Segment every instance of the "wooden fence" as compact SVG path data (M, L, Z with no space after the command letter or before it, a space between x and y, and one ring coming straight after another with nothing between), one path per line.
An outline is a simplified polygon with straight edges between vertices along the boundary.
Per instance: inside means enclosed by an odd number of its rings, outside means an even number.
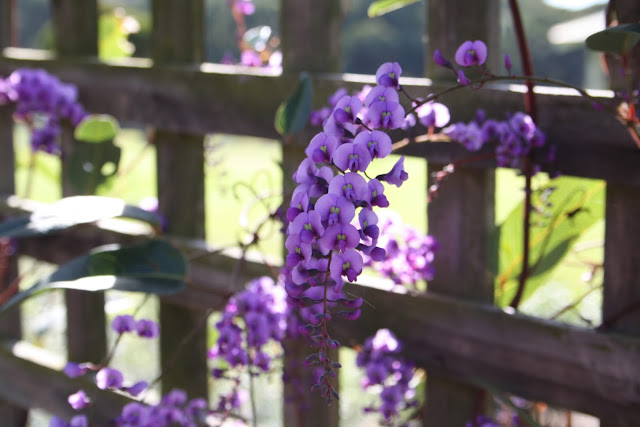
M370 302L357 322L334 322L332 332L344 345L355 346L381 327L391 328L406 345L406 353L429 373L424 426L463 426L473 412L480 384L489 384L508 393L592 414L608 426L635 426L640 413L640 312L629 313L603 332L506 312L493 306L493 277L488 274L486 241L494 221L494 166L490 161L459 169L446 183L447 188L428 211L429 229L443 245L436 264L438 275L425 295L415 296L386 292L360 283L350 290ZM97 59L97 9L95 0L53 0L56 54L8 47L9 0L0 0L0 47L6 47L0 59L0 76L20 66L41 67L78 86L81 99L89 111L111 114L123 121L143 123L156 129L159 204L170 225L169 233L191 243L204 237L204 171L204 157L203 134L215 132L278 138L272 126L275 109L296 85L299 70L311 71L316 99L323 100L339 86L355 88L373 77L340 75L340 0L281 0L283 75L269 75L247 68L203 63L203 0L153 0L152 58L105 64ZM556 166L566 174L607 180L603 318L607 318L640 297L640 152L617 121L593 109L590 103L568 90L539 90L539 125L558 148ZM178 385L194 395L207 394L206 333L201 326L208 309L220 310L235 289L231 279L238 257L224 252L191 263L187 291L161 300L161 365L168 363L187 331L196 330L186 351L179 353L170 373L163 378L164 391ZM82 382L64 377L49 361L20 341L19 323L13 318L1 324L0 373L0 419L5 426L22 425L27 407L39 407L68 418L74 413L65 400ZM499 30L498 0L429 0L427 7L428 59L436 46L450 57L461 40L482 39L496 49ZM104 297L67 292L69 360L99 360L105 348ZM98 225L46 238L21 240L20 253L59 264L104 241L134 241L141 237ZM458 92L445 99L454 117L469 117L480 104L493 117L522 108L522 92L495 85L483 90ZM338 426L338 405L328 407L312 393L302 396L310 407L302 421L291 404L284 404L284 424L288 426ZM0 108L0 193L14 193L11 113ZM410 144L403 153L427 159L429 168L437 168L465 154L455 143ZM307 129L293 141L281 144L285 173L284 191L292 189L287 177L295 170L311 133ZM126 398L104 391L95 410L96 419L106 423ZM439 71L429 64L430 79L406 80L410 92L424 94L439 90ZM640 17L633 1L617 0L620 21L635 22ZM260 262L245 261L237 284L268 271ZM310 350L304 344L286 343L293 363ZM4 212L28 211L28 206L6 204ZM65 147L72 150L73 141L66 134ZM194 244L184 244L182 249L195 251Z

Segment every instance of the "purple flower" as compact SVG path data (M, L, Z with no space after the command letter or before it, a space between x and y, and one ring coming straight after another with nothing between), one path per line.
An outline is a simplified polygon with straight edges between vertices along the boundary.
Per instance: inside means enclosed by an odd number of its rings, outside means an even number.
M241 61L242 65L253 67L262 67L262 60L259 54L255 51L250 49L242 50L241 57Z
M289 235L298 235L301 242L309 244L323 234L324 228L322 224L320 215L315 211L301 212L289 225L288 232Z
M466 41L456 50L455 59L458 64L465 67L476 65L482 65L486 61L487 55L487 47L485 43L479 40L474 41Z
M114 331L119 334L122 334L126 332L130 332L136 330L136 322L133 316L129 315L120 315L116 316L112 322L111 326Z
M436 64L446 68L452 68L452 64L447 60L443 57L439 49L436 49L434 53L433 59Z
M162 398L161 403L166 406L182 406L186 403L187 399L187 394L184 390L175 388L166 394Z
M362 208L358 216L361 229L362 233L366 236L372 239L377 240L379 234L379 230L376 224L378 223L378 218L372 209L368 208Z
M74 394L73 394L68 397L68 401L71 406L74 410L80 410L88 406L92 402L83 390L80 390Z
M353 172L361 171L365 171L371 162L372 158L368 148L363 144L346 143L337 148L333 156L333 163L339 168L344 171L349 169Z
M149 412L149 407L137 402L132 402L125 405L122 410L120 415L117 420L119 424L124 425L128 425L137 426L148 425Z
M462 69L461 68L458 72L458 83L463 86L466 86L470 84L470 80L467 78Z
M512 64L511 59L509 54L507 53L504 58L504 65L508 72L509 73L511 72Z
M87 364L78 364L74 362L67 362L63 370L64 374L70 378L75 378L84 375L89 370Z
M72 417L69 423L69 427L88 427L89 423L86 415L75 415L77 416Z
M332 109L329 107L324 107L317 110L311 110L309 119L311 126L321 126L327 118L331 115Z
M290 207L287 212L286 217L289 222L293 221L298 214L302 212L307 212L309 205L309 196L302 186L297 186L293 193L291 202Z
M146 389L148 387L148 383L145 381L140 381L128 387L123 387L122 389L133 396L136 396Z
M362 107L362 102L358 97L354 96L343 96L338 102L334 108L333 115L334 119L338 125L343 125L346 123L355 123L357 116L360 111Z
M343 252L348 249L352 249L356 247L361 239L357 229L352 224L345 224L337 223L331 225L327 228L322 236L318 241L318 245L323 254L326 255L332 250L336 250L339 252Z
M139 319L136 324L136 328L137 332L140 337L149 338L154 338L158 336L159 332L159 328L157 323L149 319Z
M402 73L402 69L400 65L396 62L388 62L381 65L378 69L376 73L376 82L380 85L386 87L390 87L399 88L399 78Z
M469 124L461 123L457 123L444 130L444 133L465 146L468 151L478 151L487 140L484 136L489 130L485 131L474 122L470 122ZM489 121L485 122L489 124Z
M401 127L404 122L405 110L399 103L391 101L375 101L370 105L365 117L368 123L370 123L373 128L396 129Z
M299 235L293 234L287 237L285 244L286 249L288 250L288 254L286 258L286 264L287 268L292 268L296 265L303 260L309 260L311 256L312 252L312 247L310 243L305 243L301 241Z
M439 127L444 127L449 123L450 115L448 108L444 104L433 102L429 102L419 106L416 110L420 122L423 126L428 127L434 126Z
M374 101L386 101L399 102L399 98L398 93L396 89L392 87L377 86L370 90L365 99L365 104L368 108Z
M365 179L357 173L353 172L348 172L344 175L338 175L333 178L329 184L328 193L343 196L348 200L354 203L358 201L366 200L368 193L368 188Z
M323 163L330 164L335 150L338 144L337 138L324 132L321 132L313 137L308 146L305 150L305 154L316 163Z
M376 178L381 181L385 181L398 187L400 187L404 181L408 180L408 175L404 168L404 156L400 156L402 157L398 160L389 173L382 175L380 175Z
M338 88L328 99L329 105L333 108L336 106L339 100L348 95L347 89L345 88Z
M337 223L350 223L355 215L355 208L353 204L344 197L336 194L326 194L319 198L315 206L315 210L320 216L322 221L329 225Z
M345 275L350 282L354 282L362 271L363 262L362 257L355 249L348 249L341 253L334 253L331 260L330 269L331 277L337 282L342 280L341 277Z
M232 0L231 5L232 9L238 13L244 15L252 15L255 11L255 6L251 0Z
M354 145L362 145L367 148L372 158L383 158L390 154L392 150L392 142L389 135L383 131L375 130L371 132L365 130L357 135L354 140Z
M96 383L97 387L101 389L114 388L118 389L122 387L123 380L123 376L121 372L115 369L111 368L105 367L98 372L96 376Z
M388 207L389 203L384 193L384 185L377 179L371 179L368 184L369 191L371 192L371 206Z

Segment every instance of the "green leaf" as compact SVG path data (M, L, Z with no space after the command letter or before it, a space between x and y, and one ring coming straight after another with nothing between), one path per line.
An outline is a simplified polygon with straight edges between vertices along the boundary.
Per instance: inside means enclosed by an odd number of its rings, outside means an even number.
M82 120L75 128L74 137L77 140L92 143L101 143L107 141L112 141L116 136L119 130L119 126L118 122L114 117L107 115L89 115Z
M531 269L523 297L522 302L548 280L554 269L567 254L575 240L585 231L604 216L604 182L578 178L562 177L549 182L548 187L556 188L547 200L550 204L540 213L533 213L531 219L533 224L530 231L530 261ZM490 261L491 268L496 277L496 303L503 307L509 304L517 289L519 276L522 270L523 256L522 252L524 207L521 202L510 214L500 226L496 228L490 239L490 252L498 257ZM537 192L533 202L534 206L541 206L543 202L540 198L541 192Z
M299 82L292 96L279 106L276 112L274 125L276 130L281 136L288 136L294 134L304 128L309 118L313 94L311 78L308 73L302 72L300 76Z
M407 6L422 0L377 0L370 5L367 11L369 18L377 17Z
M187 268L185 259L180 251L164 240L154 239L135 246L106 245L95 249L90 253L75 259L61 266L52 274L40 280L26 291L19 292L0 307L0 317L11 308L33 296L46 291L63 288L90 291L118 290L159 294L165 295L180 292L184 287Z
M640 23L632 23L628 24L623 24L608 28L604 30L591 35L586 40L586 44L589 49L622 55L626 53L640 41Z
M79 224L89 223L108 218L119 217L131 218L147 222L157 227L161 225L157 215L134 206L126 205L122 199L94 196L75 196L62 199L35 211L30 215L16 218L0 223L0 238L13 238L45 235L55 233Z
M69 158L68 174L70 183L75 191L80 194L93 194L99 186L103 184L117 173L122 150L110 140L99 143L89 143L77 141L74 145L73 149Z

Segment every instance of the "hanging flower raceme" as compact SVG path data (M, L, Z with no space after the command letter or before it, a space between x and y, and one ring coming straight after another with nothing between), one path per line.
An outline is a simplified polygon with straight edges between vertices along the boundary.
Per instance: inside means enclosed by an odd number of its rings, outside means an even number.
M400 159L388 173L370 179L366 172L375 160L388 156L392 149L391 139L384 131L399 128L404 124L405 110L400 104L397 91L402 70L398 63L386 63L379 68L376 77L379 86L351 96L339 90L331 100L333 107L330 114L323 119L323 130L312 139L306 151L307 155L293 177L298 186L294 191L287 217L288 221L286 244L288 254L283 272L289 303L300 310L302 323L297 330L319 348L318 352L310 355L305 364L319 370L315 386L327 400L338 396L329 380L336 376L337 365L327 358L328 349L337 347L339 343L330 337L327 330L327 321L336 316L356 320L360 315L361 299L347 298L342 289L346 282L355 282L363 269L363 255L379 260L384 259L385 251L378 245L379 231L374 206L386 208L389 204L384 194L384 182L399 186L409 177L404 168L404 158Z
M382 425L395 425L401 411L417 406L417 401L415 397L415 385L412 380L414 376L414 365L400 356L401 345L392 332L387 329L380 329L375 336L366 340L356 359L357 366L363 369L365 376L362 383L364 390L375 386L383 388L379 391L380 403L365 408L365 412L379 412L382 416Z

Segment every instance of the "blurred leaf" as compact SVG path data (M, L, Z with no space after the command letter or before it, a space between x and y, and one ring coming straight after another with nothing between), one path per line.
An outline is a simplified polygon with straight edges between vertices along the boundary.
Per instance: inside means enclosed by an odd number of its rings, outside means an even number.
M99 21L99 55L100 59L112 59L129 57L134 53L135 47L129 42L128 38L129 34L124 30L123 21L127 16L119 16L113 12L100 14Z
M113 140L117 135L119 128L118 121L113 117L109 115L89 115L82 120L75 129L74 136L76 140L91 143L101 143Z
M640 23L631 23L629 24L623 24L607 28L604 30L591 35L586 40L586 44L588 48L592 50L618 54L623 54L627 52L637 44L640 40Z
M313 94L311 78L308 73L302 71L299 82L292 96L280 105L276 112L274 125L276 130L280 135L285 136L291 135L301 130L306 124L309 118Z
M14 306L33 296L46 291L59 288L93 291L118 290L159 294L165 295L180 292L184 287L187 267L185 258L180 251L164 240L154 239L139 245L126 247L118 245L107 245L94 249L91 253L75 259L61 266L52 274L40 280L27 290L16 294L0 307L0 316Z
M76 193L88 195L95 193L97 188L117 173L121 155L121 149L110 140L98 144L76 141L69 159L68 175L71 184Z
M383 15L396 10L407 6L422 0L377 0L370 5L367 11L368 16L371 18Z
M94 196L75 196L62 199L54 203L37 210L30 215L16 218L0 223L0 238L14 238L46 235L55 233L79 224L89 223L108 218L119 217L131 218L147 222L157 227L161 226L157 215L134 206L126 205L122 199Z
M576 178L563 177L551 180L547 187L555 188L547 200L550 205L545 207L542 213L535 213L531 215L532 225L530 235L530 257L531 269L523 297L522 302L548 280L554 269L566 255L576 239L604 215L604 182ZM495 230L490 239L490 253L498 255L489 265L496 276L496 303L503 307L509 304L517 289L519 275L522 270L523 256L522 251L523 233L524 203L520 203ZM540 206L543 202L538 195L533 202L534 206Z

